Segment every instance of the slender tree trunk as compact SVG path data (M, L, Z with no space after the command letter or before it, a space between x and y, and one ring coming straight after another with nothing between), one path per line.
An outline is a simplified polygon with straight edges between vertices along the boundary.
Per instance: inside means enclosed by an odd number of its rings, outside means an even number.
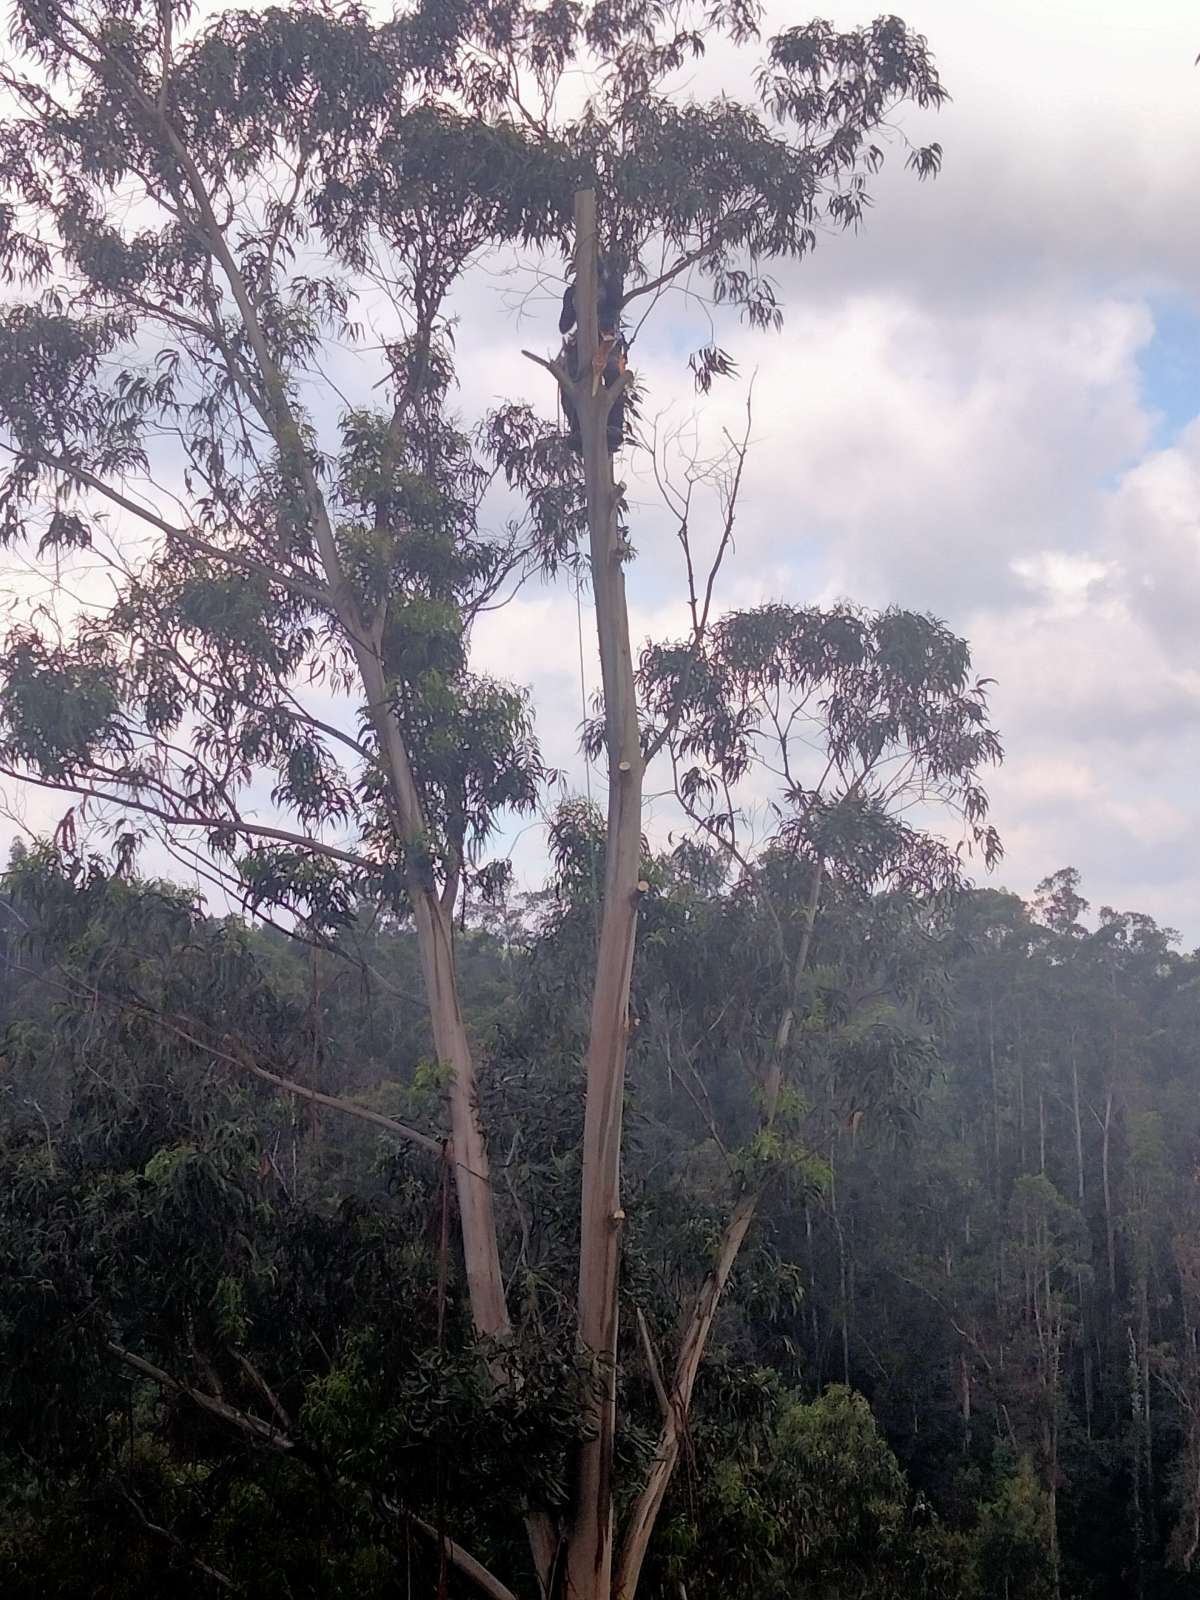
M284 460L295 468L308 503L317 551L341 624L356 661L391 786L392 818L402 844L408 851L425 833L419 794L388 690L377 632L365 624L348 589L328 509L289 400L283 377L273 360L251 296L221 228L198 166L164 117L162 128L181 166L198 211L201 228L229 283L258 371L262 392L255 402ZM460 1013L447 914L433 886L409 884L420 947L436 1048L452 1072L451 1117L456 1183L475 1328L485 1335L503 1336L508 1328L485 1147L476 1112L474 1064Z
M1018 1101L1018 1129L1019 1169L1023 1174L1027 1169L1027 1117L1026 1094L1026 1065L1023 1039L1019 1035L1017 1061L1018 1075L1017 1079Z
M823 1379L823 1364L820 1323L815 1288L817 1280L812 1209L807 1200L804 1200L804 1212L808 1270L808 1293L816 1380L819 1386Z
M994 1192L999 1196L1001 1181L1001 1143L999 1089L995 1039L994 1000L989 995L988 1004L988 1052L992 1105L992 1131Z
M1141 1465L1144 1478L1144 1523L1147 1546L1153 1540L1155 1523L1153 1452L1153 1424L1150 1363L1150 1323L1148 1274L1150 1242L1144 1239L1142 1269L1139 1275L1138 1298L1139 1331L1138 1354L1140 1359L1142 1459Z
M728 1278L757 1209L758 1194L748 1194L739 1199L723 1240L718 1262L701 1289L687 1319L687 1326L677 1361L676 1372L663 1429L648 1480L634 1508L624 1537L613 1600L634 1600L649 1541L678 1459L694 1388L708 1338Z
M1072 1033L1070 1052L1071 1056L1073 1111L1076 1157L1077 1161L1077 1190L1079 1205L1082 1212L1085 1204L1085 1178L1079 1088L1078 1064L1075 1037Z
M1046 1169L1046 1134L1044 1089L1039 1085L1038 1104L1039 1126L1039 1173L1044 1176Z
M391 786L392 818L403 847L409 852L425 833L419 794L388 690L377 631L364 622L348 589L328 509L289 400L283 378L271 356L252 299L222 231L199 169L166 120L163 128L182 167L199 212L202 230L229 283L261 379L262 395L256 402L284 460L295 468L307 499L319 559L336 606L337 616L353 652ZM451 1070L452 1149L472 1310L476 1329L486 1336L503 1336L509 1331L484 1138L477 1118L474 1063L460 1012L449 925L452 908L444 908L434 887L413 882L410 887L436 1049Z
M838 1205L835 1157L835 1147L831 1143L829 1159L829 1189L830 1203L838 1249L839 1277L839 1302L843 1382L848 1386L850 1381L849 1374L848 1287L847 1256L845 1242Z
M1052 1589L1055 1600L1059 1600L1061 1592L1061 1558L1058 1522L1058 1498L1057 1491L1058 1457L1057 1428L1055 1422L1048 1426L1047 1441L1048 1463L1048 1534Z
M1061 1593L1061 1545L1058 1519L1059 1437L1059 1421L1063 1331L1061 1315L1054 1311L1049 1271L1045 1276L1045 1290L1048 1321L1052 1327L1050 1377L1049 1450L1048 1471L1053 1593L1057 1600Z
M1106 1097L1104 1116L1102 1123L1102 1187L1105 1218L1107 1261L1111 1315L1116 1303L1116 1264L1115 1237L1112 1208L1110 1174L1110 1140L1113 1097L1110 1089Z
M1147 1538L1146 1509L1143 1503L1143 1406L1141 1390L1141 1365L1138 1344L1133 1328L1129 1326L1126 1330L1129 1348L1128 1366L1130 1395L1132 1469L1131 1474L1130 1521L1135 1553L1136 1579L1136 1594L1139 1600L1145 1589L1145 1559Z
M436 1053L450 1071L449 1103L455 1183L471 1307L476 1331L487 1337L506 1337L510 1328L504 1293L486 1145L478 1116L475 1065L459 1002L451 929L452 907L444 906L434 887L411 883L410 894ZM379 651L356 639L355 653L396 797L397 826L407 849L420 839L423 829L417 790L399 727L391 707ZM339 576L335 555L325 566Z
M594 1363L594 1391L587 1419L592 1435L579 1451L574 1512L568 1547L568 1592L572 1600L610 1600L613 1550L613 1449L615 1430L619 1266L621 1241L620 1156L630 985L636 934L641 837L642 762L616 497L606 429L612 397L599 375L598 248L594 191L584 190L575 200L575 286L578 375L573 392L582 437L592 578L602 676L608 764L607 854L603 905L587 1057L580 1242L578 1318L579 1338Z

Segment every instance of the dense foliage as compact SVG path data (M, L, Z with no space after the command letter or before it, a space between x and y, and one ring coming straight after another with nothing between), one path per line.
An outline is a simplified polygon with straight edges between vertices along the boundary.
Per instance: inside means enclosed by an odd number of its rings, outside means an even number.
M816 942L796 1093L773 1151L755 1144L752 1079L730 1067L771 982L776 932L762 900L693 849L654 860L634 992L639 1022L631 1063L620 1451L633 1460L653 1448L658 1360L685 1289L719 1236L726 1186L769 1161L762 1225L734 1273L646 1574L649 1593L994 1596L1184 1594L1195 1555L1198 1388L1194 1060L1200 968L1148 919L1105 910L1090 928L1073 873L1052 877L1033 906L988 890L918 916L898 895L845 893ZM491 1045L484 1083L520 1337L503 1354L518 1382L494 1387L477 1361L439 1163L371 1124L274 1092L244 1062L436 1129L444 1087L431 1057L411 932L359 919L329 951L204 916L181 892L45 851L14 861L5 883L3 1205L0 1575L13 1595L207 1593L400 1595L464 1581L440 1569L437 1530L445 1525L490 1562L518 1559L517 1512L562 1496L580 1381L561 1269L573 1249L581 1109L574 1058L586 998L575 947L595 928L589 878L572 855L596 840L578 814L561 819L558 887L459 935L472 1030Z

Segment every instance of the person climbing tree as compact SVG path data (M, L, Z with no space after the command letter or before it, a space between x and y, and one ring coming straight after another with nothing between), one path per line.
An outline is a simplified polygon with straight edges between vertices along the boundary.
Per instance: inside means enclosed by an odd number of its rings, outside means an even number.
M612 388L626 371L627 348L621 329L621 311L623 303L623 280L618 267L603 261L598 272L597 315L600 344L593 373L593 389L602 380L606 388ZM578 381L582 374L578 356L578 343L574 332L576 324L575 286L573 279L564 291L558 331L565 336L561 357L572 379ZM623 389L614 400L608 415L607 442L610 453L616 454L624 441L626 396ZM569 396L563 392L563 407L567 419L569 444L575 453L582 455L582 439L577 410Z

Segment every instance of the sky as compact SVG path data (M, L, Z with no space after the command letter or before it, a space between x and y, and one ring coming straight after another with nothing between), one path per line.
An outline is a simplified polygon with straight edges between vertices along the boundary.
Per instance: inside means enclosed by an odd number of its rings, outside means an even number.
M1196 847L1200 750L1200 112L1200 16L1190 4L1096 0L911 0L902 15L928 38L953 102L939 113L898 119L913 140L939 139L945 152L941 177L919 185L896 158L878 183L876 205L859 235L822 239L812 257L778 275L787 323L781 336L722 330L753 390L753 436L733 561L718 592L725 605L848 600L929 610L971 641L975 670L996 681L990 700L1007 758L987 784L1007 857L986 882L1029 894L1040 878L1068 863L1080 869L1091 904L1143 911L1200 943L1200 850ZM527 593L488 621L476 640L481 665L534 685L550 753L567 761L580 709L576 600L564 589ZM633 356L663 427L687 424L714 450L723 427L742 432L747 383L729 383L698 404L672 359L697 325L683 301L664 307ZM628 462L638 560L629 577L635 639L678 629L679 562L644 473ZM514 341L495 285L473 291L468 314L476 391L511 388ZM695 75L695 93L713 86L722 63ZM852 25L867 13L839 4L832 19ZM537 839L524 835L516 858L532 866Z
M897 124L915 143L937 138L945 149L942 175L923 185L905 171L900 147L875 185L875 206L858 235L823 237L811 258L776 274L787 323L778 336L722 327L741 374L699 402L679 356L708 335L694 303L681 296L663 302L632 353L651 417L709 455L745 428L747 389L753 379L752 440L732 557L717 593L720 606L849 601L929 610L971 641L976 672L995 681L990 705L1008 754L987 785L1007 857L987 882L1029 894L1040 878L1067 864L1079 867L1091 903L1145 912L1200 944L1200 851L1196 846L1200 744L1200 118L1200 13L1182 0L895 0L906 21L927 36L953 101L938 114L904 113ZM589 781L577 749L582 698L597 680L591 603L564 583L526 590L477 628L475 665L533 688L544 751L576 791ZM458 302L463 415L516 396L551 406L544 375L519 357L522 344L550 352L557 343L552 296L526 296L528 269L492 261L472 276ZM682 631L680 558L643 457L624 458L638 559L628 571L634 642ZM720 53L691 70L683 92L746 91ZM540 830L522 825L506 839L524 881L536 879L545 860ZM65 800L17 800L35 825L62 813ZM872 5L820 7L842 26L870 20ZM376 378L346 356L336 378L367 391ZM673 819L651 804L649 832L661 840ZM777 4L767 29L808 14Z

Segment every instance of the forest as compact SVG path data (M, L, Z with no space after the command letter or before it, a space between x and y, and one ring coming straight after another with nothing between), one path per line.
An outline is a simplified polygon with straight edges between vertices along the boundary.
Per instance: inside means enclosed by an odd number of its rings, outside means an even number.
M1089 906L1076 868L1054 870L1027 900L998 888L1005 847L987 786L1005 758L986 663L931 610L796 592L740 572L764 423L737 338L797 351L784 284L836 235L858 252L882 184L921 194L943 165L925 131L949 100L928 40L902 20L776 22L753 0L407 0L391 12L337 0L217 9L175 0L12 0L0 82L0 543L8 558L0 658L0 779L9 861L0 884L0 1583L14 1597L246 1594L288 1600L609 1600L1163 1597L1193 1593L1200 1536L1200 1195L1194 1079L1198 958L1147 915ZM545 627L544 651L580 690L566 741L552 696L497 669L565 594L578 634ZM464 331L483 304L507 352L500 394ZM793 492L770 538L798 546L805 507ZM508 649L481 647L499 616Z
M326 950L202 913L180 889L72 863L51 849L14 860L4 884L4 1493L0 1539L6 1593L140 1595L162 1592L389 1596L444 1588L433 1529L450 1530L489 1565L520 1565L519 1516L530 1498L565 1496L578 1375L562 1286L573 1245L582 1109L573 1045L587 1011L578 950L593 941L596 905L576 832L546 893L469 924L460 941L470 1027L489 1048L483 1094L503 1189L508 1292L521 1318L519 1394L481 1389L438 1165L391 1136L386 1118L435 1121L444 1089L432 1051L412 933L364 913ZM795 1113L795 1140L730 1284L644 1578L649 1594L1006 1596L1188 1594L1200 1523L1200 1279L1195 1071L1200 965L1148 918L1103 908L1094 920L1071 869L1047 878L1032 905L997 890L972 891L916 928L883 901L853 907L816 956L822 1010L844 1015L872 989L889 1000L842 1045L817 1050ZM753 1108L704 1035L753 1023L774 932L709 860L655 859L633 987L640 1020L628 1087L619 1454L632 1467L653 1453L656 1375L688 1279L700 1272L720 1225L721 1164ZM246 1073L245 1062L381 1116L378 1126Z

